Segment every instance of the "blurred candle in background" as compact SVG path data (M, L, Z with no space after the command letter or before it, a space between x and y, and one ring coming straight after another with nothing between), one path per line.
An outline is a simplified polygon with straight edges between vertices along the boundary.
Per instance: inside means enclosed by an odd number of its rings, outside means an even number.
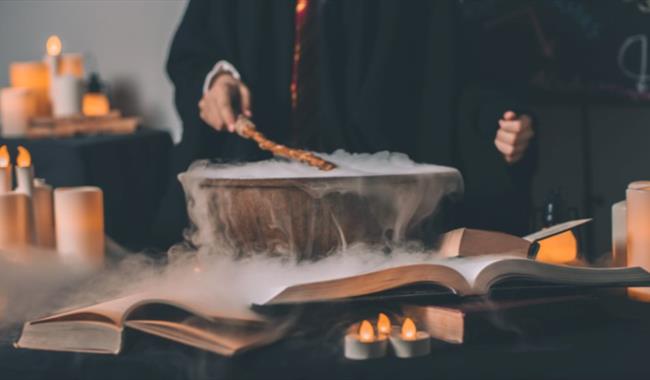
M27 149L21 146L18 146L18 155L16 159L16 180L17 184L16 188L16 192L20 192L25 194L30 197L32 197L34 185L34 169L32 163L31 155Z
M629 184L626 192L627 210L627 265L631 267L639 266L646 270L650 270L650 181L637 181ZM628 288L628 293L631 298L646 301L650 301L650 288Z
M50 83L54 77L59 75L60 56L62 49L62 42L60 38L55 35L51 35L46 42L46 55L45 59L48 69L49 77Z
M539 248L535 259L538 261L556 264L567 264L576 261L578 257L578 242L573 231L567 231L551 237L550 237L539 242ZM552 191L547 196L542 214L543 218L542 225L546 228L567 221L566 217L569 211L560 191Z
M56 241L57 251L64 262L87 269L96 269L102 266L104 257L104 218L103 195L101 189L94 187L75 187L73 188L58 188L54 190L54 200Z
M12 191L13 183L13 169L11 164L10 155L6 145L2 145L0 148L0 194L8 193Z
M107 115L110 111L110 106L109 99L103 91L103 87L100 79L98 73L92 73L89 79L86 93L83 98L83 103L82 108L84 116L102 116Z
M27 196L27 222L29 234L29 243L35 243L35 217L33 201L34 185L34 168L32 164L31 156L28 150L22 146L18 146L18 154L16 158L16 165L15 169L16 175L16 193L21 193Z
M51 90L53 114L56 117L65 117L77 115L81 113L81 82L76 76L69 74L54 77L51 84Z
M29 246L31 235L29 223L29 197L23 193L9 192L11 193L0 194L0 227L0 251L11 252L24 250Z
M60 56L58 71L58 75L71 75L75 77L81 81L83 79L85 74L84 69L84 58L82 54L74 53L67 53Z
M55 117L64 117L77 115L81 113L81 80L83 77L83 59L81 55L75 54L68 54L61 57L62 47L62 41L58 36L54 35L49 37L46 43L46 58L49 74L49 93L52 106L52 112Z
M54 207L53 196L53 190L51 186L47 185L43 179L35 179L33 191L32 202L34 217L34 244L39 247L55 249Z
M565 264L573 262L577 260L578 252L578 243L575 235L573 231L567 231L551 237L550 237L539 242L539 248L536 257L537 261L556 264Z
M36 103L36 116L47 116L51 113L48 89L49 81L48 67L46 63L39 61L32 61L30 62L15 62L10 64L9 69L9 78L11 87L18 88L27 88L31 90L34 95Z
M2 137L20 137L25 135L30 124L32 118L36 116L36 102L32 89L19 87L21 88L3 88L0 92L0 105Z

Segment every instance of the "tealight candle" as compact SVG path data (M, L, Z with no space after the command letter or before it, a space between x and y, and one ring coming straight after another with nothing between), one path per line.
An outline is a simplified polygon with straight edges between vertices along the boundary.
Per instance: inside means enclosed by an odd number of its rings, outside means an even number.
M429 334L423 331L418 331L412 319L406 318L402 326L401 331L392 331L390 338L391 345L396 356L400 358L409 358L427 355L431 352L431 346L430 342L431 338Z
M384 357L386 354L388 341L385 335L375 335L373 326L365 319L360 325L358 333L350 333L345 336L345 357L354 360L363 360Z
M0 146L0 194L4 194L12 191L12 186L13 172L9 153L6 145Z

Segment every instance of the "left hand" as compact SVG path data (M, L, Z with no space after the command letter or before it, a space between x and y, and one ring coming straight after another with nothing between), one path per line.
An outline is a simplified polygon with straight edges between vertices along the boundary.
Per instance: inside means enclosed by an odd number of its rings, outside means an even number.
M505 161L509 164L513 164L519 161L525 153L534 134L532 124L532 120L529 116L525 114L518 116L512 111L506 111L503 116L503 119L499 120L499 126L494 143L499 152L504 156Z

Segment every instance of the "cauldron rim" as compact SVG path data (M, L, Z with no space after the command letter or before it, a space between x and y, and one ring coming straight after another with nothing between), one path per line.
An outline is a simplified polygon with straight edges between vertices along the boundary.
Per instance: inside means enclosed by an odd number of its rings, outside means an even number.
M264 178L224 178L202 177L185 172L178 175L178 179L182 182L185 177L192 177L198 181L201 181L201 187L285 187L300 185L333 185L339 183L359 183L370 184L389 181L394 184L405 183L409 183L431 177L448 177L446 176L460 177L462 183L462 177L457 169L449 168L449 170L432 172L383 174L377 174L354 176L306 177Z

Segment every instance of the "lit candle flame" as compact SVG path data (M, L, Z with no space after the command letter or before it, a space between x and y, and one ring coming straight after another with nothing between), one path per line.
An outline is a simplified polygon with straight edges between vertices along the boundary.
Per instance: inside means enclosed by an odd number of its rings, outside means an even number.
M51 56L57 56L61 54L62 48L62 44L61 40L58 36L54 35L52 35L47 39L46 46L46 50L48 55Z
M10 164L10 156L6 145L2 145L0 148L0 167L7 168Z
M27 167L31 166L31 156L28 150L22 146L18 146L18 153L19 151L16 161L16 163L18 167Z
M386 314L382 313L379 313L377 324L377 329L378 333L386 335L390 334L391 330L391 323L389 318Z
M402 326L402 330L401 334L403 339L406 340L414 340L416 337L416 331L417 333L416 327L412 319L408 318L407 317Z
M374 330L372 325L369 321L365 320L361 323L359 330L359 338L361 342L373 342L375 339L375 335Z
M305 11L307 6L308 0L298 0L297 4L296 5L296 9L295 9L297 13L301 13Z

